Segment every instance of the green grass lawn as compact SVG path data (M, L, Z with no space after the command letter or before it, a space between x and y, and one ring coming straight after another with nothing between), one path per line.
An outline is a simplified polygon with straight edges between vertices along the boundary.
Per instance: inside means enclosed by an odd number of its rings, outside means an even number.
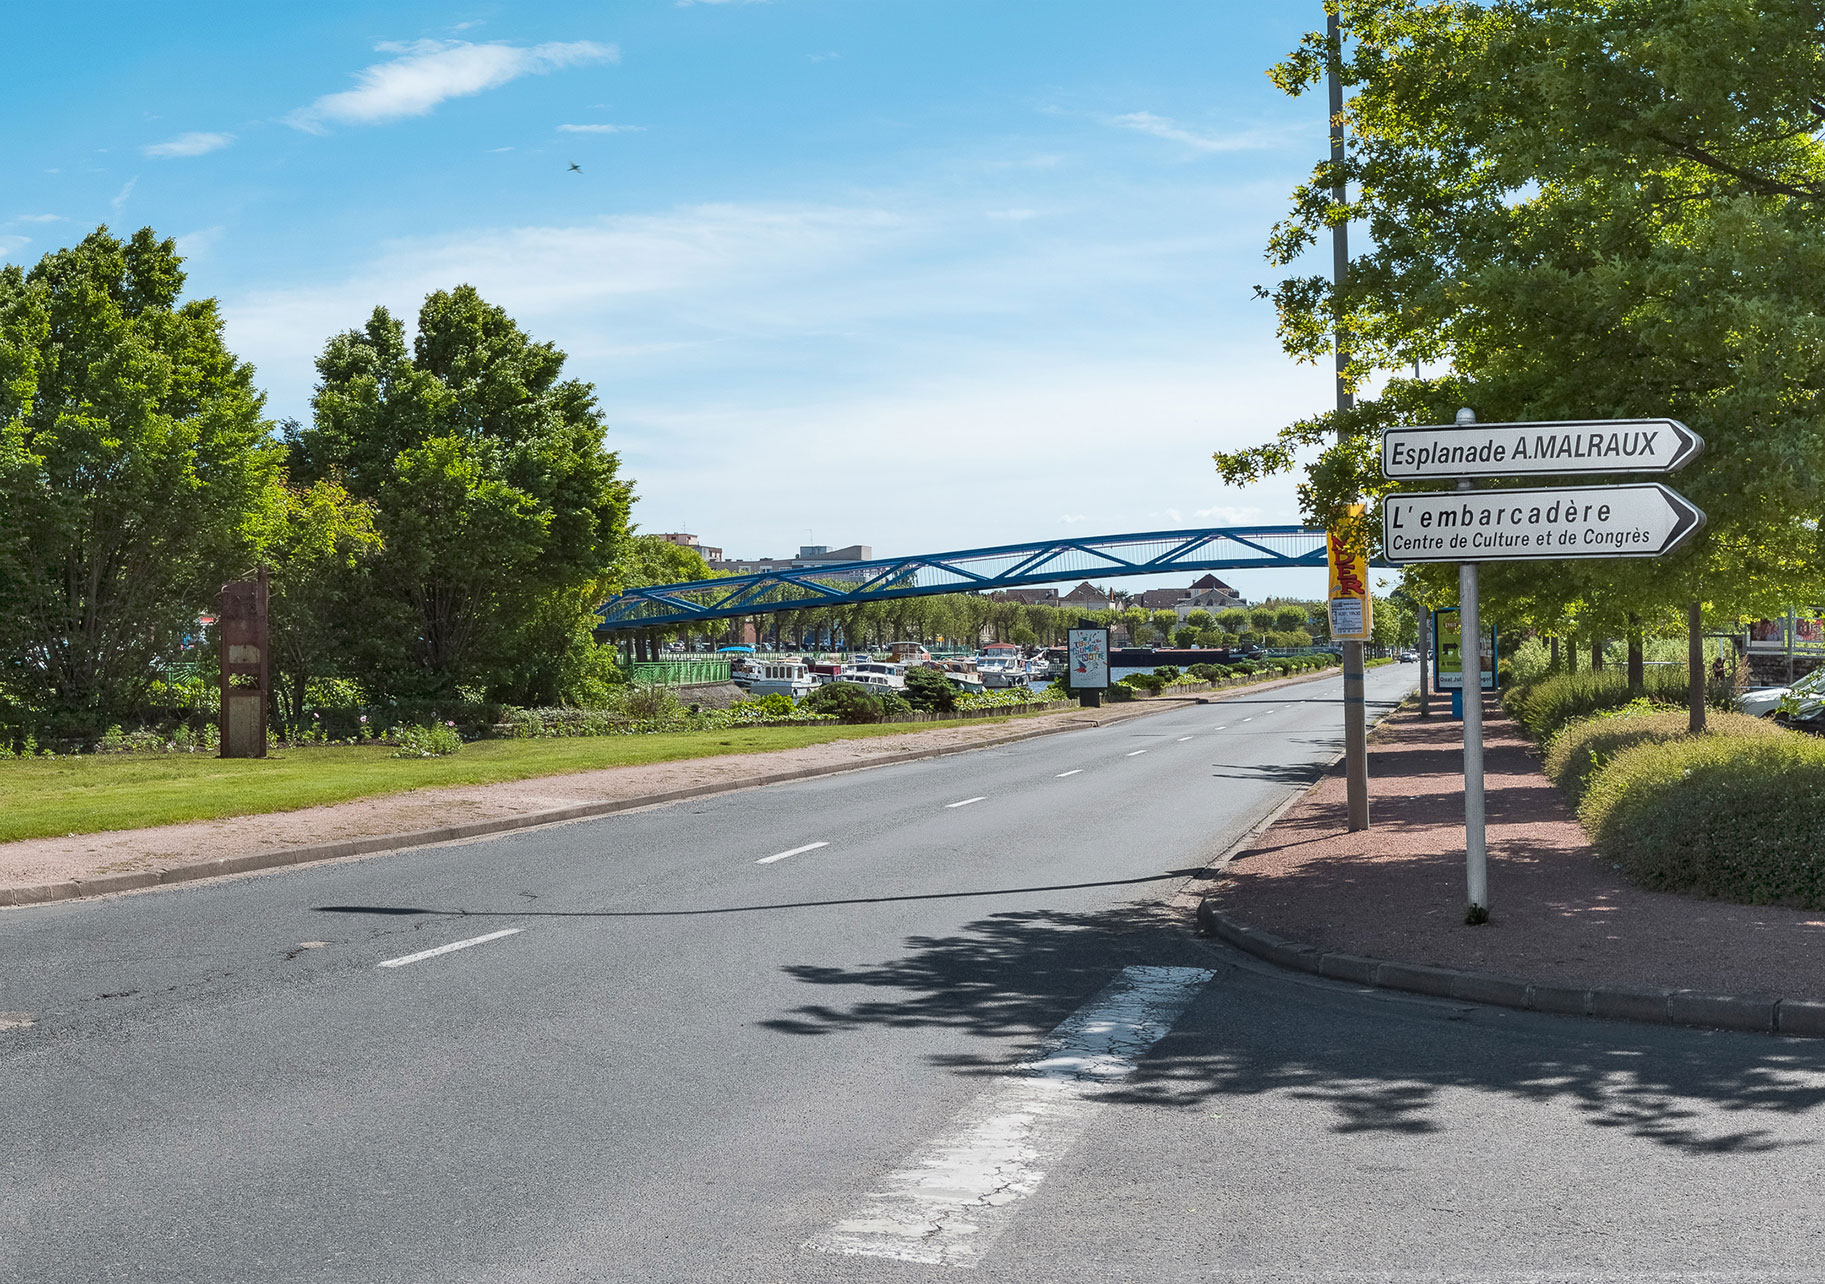
M0 841L131 828L301 808L423 788L491 783L594 769L728 754L755 753L962 725L995 725L1006 718L905 724L759 727L669 734L530 740L487 740L465 745L461 753L447 758L393 759L381 745L282 749L261 760L223 760L207 754L131 754L0 761Z

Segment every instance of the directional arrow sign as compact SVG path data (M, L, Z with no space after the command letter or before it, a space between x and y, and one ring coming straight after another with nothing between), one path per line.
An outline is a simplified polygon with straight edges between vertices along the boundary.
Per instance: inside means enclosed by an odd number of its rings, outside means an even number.
M1606 486L1427 492L1389 495L1383 500L1384 554L1392 563L1650 557L1666 554L1704 526L1705 515L1682 496L1655 482Z
M1670 473L1684 467L1703 450L1704 441L1684 425L1672 419L1577 421L1398 428L1385 431L1383 439L1382 475L1399 479L1636 473Z

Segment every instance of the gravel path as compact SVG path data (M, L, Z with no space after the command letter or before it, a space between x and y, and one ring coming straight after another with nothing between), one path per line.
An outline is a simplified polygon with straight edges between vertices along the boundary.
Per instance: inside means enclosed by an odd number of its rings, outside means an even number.
M1214 908L1239 921L1325 948L1385 959L1492 972L1543 982L1681 988L1719 992L1825 998L1825 913L1780 908L1744 906L1640 890L1596 858L1563 798L1545 777L1530 741L1492 706L1485 722L1491 924L1470 928L1461 921L1465 904L1461 724L1443 715L1421 720L1409 707L1382 724L1370 745L1372 829L1352 835L1345 830L1344 780L1335 770L1229 864L1212 894Z

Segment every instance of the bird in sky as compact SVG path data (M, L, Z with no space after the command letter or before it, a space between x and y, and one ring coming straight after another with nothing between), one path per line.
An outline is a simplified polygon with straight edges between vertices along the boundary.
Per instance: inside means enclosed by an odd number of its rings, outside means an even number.
M570 172L581 172L581 166L574 162L571 162L568 167Z

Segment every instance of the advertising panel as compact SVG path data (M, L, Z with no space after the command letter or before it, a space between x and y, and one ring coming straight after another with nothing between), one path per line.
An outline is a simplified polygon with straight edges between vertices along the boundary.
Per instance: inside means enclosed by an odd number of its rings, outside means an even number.
M1790 634L1794 653L1815 654L1825 651L1825 616L1816 610L1806 610L1780 617L1757 619L1748 626L1748 651L1758 653L1785 653L1788 649Z
M1434 689L1443 692L1463 689L1463 649L1457 607L1441 609L1433 613L1434 668ZM1484 690L1494 690L1496 671L1496 632L1492 627L1481 641L1481 684Z
M1359 536L1352 544L1343 531L1332 529L1326 534L1329 572L1328 609L1330 638L1336 641L1364 641L1369 640L1371 627L1371 599L1367 579L1368 571L1366 548ZM1359 517L1364 513L1364 505L1350 505L1350 517Z
M1109 642L1110 630L1106 628L1073 628L1068 631L1068 665L1067 686L1073 690L1102 690L1110 687L1109 668Z

